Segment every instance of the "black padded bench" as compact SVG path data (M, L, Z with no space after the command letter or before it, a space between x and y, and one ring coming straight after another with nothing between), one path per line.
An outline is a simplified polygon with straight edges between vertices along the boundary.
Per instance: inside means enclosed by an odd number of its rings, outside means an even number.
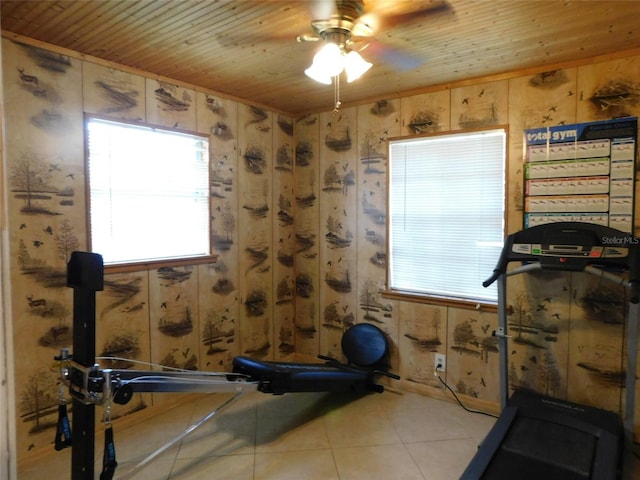
M233 373L247 375L249 381L259 381L259 390L265 393L281 394L296 392L382 392L384 387L376 383L377 376L382 375L397 379L400 377L388 372L389 345L386 335L376 326L366 323L352 325L344 334L341 341L342 350L347 360L346 364L331 358L320 356L326 363L306 363L263 361L241 356L233 358Z

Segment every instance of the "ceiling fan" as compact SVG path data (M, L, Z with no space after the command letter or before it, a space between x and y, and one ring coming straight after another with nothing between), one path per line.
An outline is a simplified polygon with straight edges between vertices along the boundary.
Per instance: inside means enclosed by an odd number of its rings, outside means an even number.
M312 33L297 35L297 42L324 42L323 46L314 57L313 64L304 72L310 77L319 82L330 85L334 77L346 70L347 82L352 82L364 74L373 65L363 59L359 52L367 48L377 57L393 64L397 69L410 70L420 65L420 60L405 53L382 44L373 37L377 30L389 28L412 21L428 14L450 8L445 1L432 0L428 7L408 12L389 15L381 15L374 11L368 11L363 0L324 0L317 3L314 13L319 16L311 21Z
M313 13L318 16L311 21L312 33L301 34L296 37L297 42L324 42L322 48L315 54L312 65L305 70L305 74L316 81L329 85L333 83L335 90L335 110L339 109L339 77L342 72L346 72L347 82L351 82L359 78L371 68L372 64L364 59L359 52L367 49L375 56L390 64L399 70L408 70L419 67L422 60L378 42L374 37L376 30L387 29L404 23L413 21L425 15L450 9L446 1L432 0L428 7L397 14L383 15L373 11L368 11L363 0L322 0L317 3Z

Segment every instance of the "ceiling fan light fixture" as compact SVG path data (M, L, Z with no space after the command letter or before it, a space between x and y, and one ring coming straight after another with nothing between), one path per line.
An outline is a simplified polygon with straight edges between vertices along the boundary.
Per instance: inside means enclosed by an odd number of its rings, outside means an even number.
M358 79L372 67L372 64L364 60L358 52L350 50L347 54L344 49L332 42L327 42L315 55L311 66L304 71L306 75L316 81L328 85L332 83L332 78L341 74L343 70L347 72L347 82L352 82Z
M372 63L366 61L362 57L358 52L354 51L350 51L344 58L344 63L347 76L347 82L350 83L358 79L372 67Z
M314 62L310 67L305 70L305 74L310 78L320 83L328 85L332 84L332 77L330 76L321 68Z
M338 75L343 71L345 62L342 49L336 44L332 42L328 42L315 54L313 61L313 65L325 72L325 74L331 77Z

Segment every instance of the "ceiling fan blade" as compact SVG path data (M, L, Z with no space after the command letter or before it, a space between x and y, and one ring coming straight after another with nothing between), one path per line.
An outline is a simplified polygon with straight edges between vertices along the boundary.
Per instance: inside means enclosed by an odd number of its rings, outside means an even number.
M401 25L418 21L429 16L452 12L452 6L445 0L432 0L428 6L413 11L395 14L389 13L390 14L373 11L367 12L358 19L358 23L363 23L376 32L383 32L387 30Z
M413 70L421 66L427 59L421 59L395 48L391 47L373 39L367 39L368 43L362 49L365 56L373 56L378 60L392 66L395 70L402 71L406 71Z

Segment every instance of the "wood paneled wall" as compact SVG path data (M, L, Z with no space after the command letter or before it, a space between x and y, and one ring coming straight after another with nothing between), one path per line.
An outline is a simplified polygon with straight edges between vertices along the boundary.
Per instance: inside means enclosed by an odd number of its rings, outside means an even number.
M179 86L157 78L3 39L2 44L9 224L14 337L18 441L21 458L51 442L58 398L57 371L51 367L54 354L71 343L71 292L65 286L64 273L68 248L85 249L87 232L84 170L83 113L91 113L211 133L211 219L217 263L108 274L98 302L98 350L123 357L118 367L136 360L204 370L226 370L235 355L244 354L272 360L321 354L339 356L341 333L353 323L370 322L386 330L392 341L393 367L403 378L400 386L445 396L433 374L433 352L448 354L447 382L468 400L494 405L498 402L497 353L490 334L497 324L496 313L382 297L380 291L385 283L387 138L435 131L460 130L471 126L510 125L506 224L510 233L522 226L522 129L531 127L588 121L640 113L640 57L632 57L463 86L310 115L295 119L199 89ZM537 315L540 304L554 318L552 331L543 338L524 337L512 344L512 380L549 393L616 411L621 409L624 327L624 309L619 306L606 319L589 309L595 286L576 273L517 279L510 287L509 304ZM38 168L39 195L25 194L24 167ZM115 413L120 415L157 401L152 395L143 395ZM625 101L602 103L601 96L617 91ZM177 321L184 327L178 335L167 334L166 324Z
M83 114L92 114L210 134L210 161L212 246L218 260L214 263L105 274L105 290L97 295L97 355L121 357L105 363L112 368L129 368L139 361L176 368L227 371L233 357L242 354L272 359L290 358L294 351L293 194L294 121L290 117L155 78L69 56L30 45L3 39L3 85L7 90L7 172L14 341L17 351L23 352L15 363L17 397L18 453L26 458L30 451L49 445L54 435L59 391L53 357L71 344L71 290L66 287L66 263L69 251L87 249ZM162 395L140 394L126 406L113 408L116 418L161 400Z
M549 70L545 72L485 81L347 108L338 112L307 116L297 121L296 137L300 151L296 173L296 198L301 199L314 192L313 205L298 204L296 233L314 241L314 250L298 256L297 274L309 295L297 298L297 326L314 325L318 332L305 330L296 343L299 352L335 354L335 338L353 319L349 314L355 311L355 322L372 322L387 331L393 340L394 366L403 378L402 387L447 397L433 373L434 352L448 355L446 381L470 403L486 406L497 405L499 389L497 343L491 332L497 328L497 314L485 310L383 297L379 292L385 284L386 243L386 138L508 124L509 129L506 212L505 217L507 234L522 229L523 201L523 129L640 115L640 57L630 57ZM536 328L519 328L515 313L510 318L510 378L512 386L526 386L546 394L622 413L624 408L622 379L625 373L625 298L623 289L601 285L584 274L553 273L515 278L509 282L508 304ZM356 189L350 184L349 172L356 171Z

